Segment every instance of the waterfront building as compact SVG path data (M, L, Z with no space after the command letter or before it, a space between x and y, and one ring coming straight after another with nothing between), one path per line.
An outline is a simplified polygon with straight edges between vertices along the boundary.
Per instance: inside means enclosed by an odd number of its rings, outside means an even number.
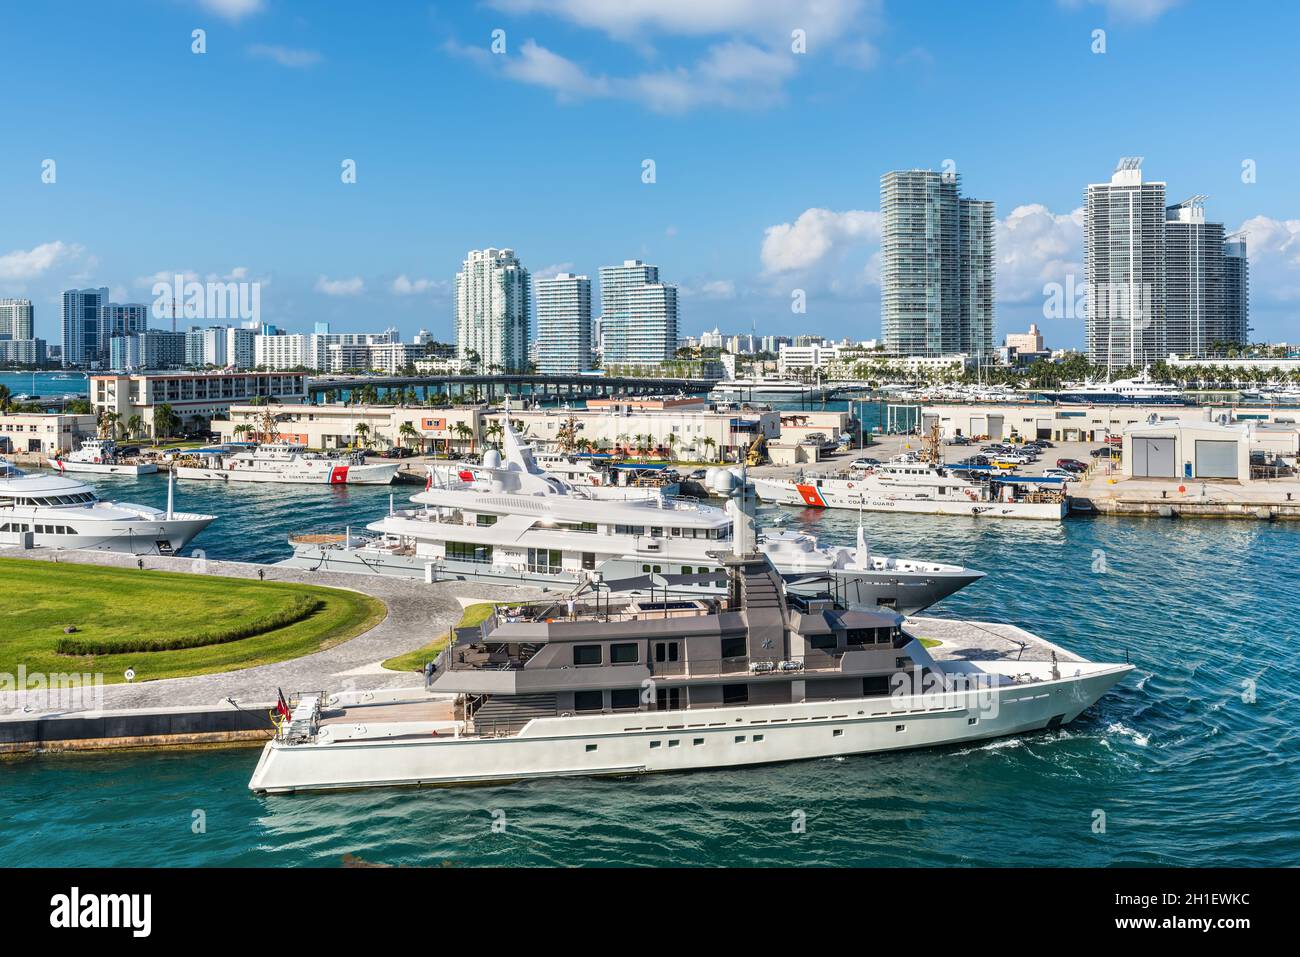
M1085 200L1085 267L1088 287L1087 344L1090 360L1111 369L1148 365L1167 353L1165 338L1165 285L1166 281L1165 224L1166 219L1165 182L1143 181L1140 156L1121 159L1108 183L1088 185Z
M530 276L511 249L470 250L456 278L456 319L458 354L461 359L476 363L483 371L523 372L527 367L530 336L531 302Z
M1197 195L1167 209L1165 228L1166 272L1166 321L1165 346L1169 353L1198 357L1207 355L1215 342L1222 341L1228 322L1226 302L1224 228L1222 224L1205 222L1204 195Z
M100 306L98 338L102 352L107 352L110 341L114 336L133 335L148 330L149 305L139 303L104 303Z
M591 368L592 353L591 334L591 283L589 277L560 272L556 277L536 280L537 322L537 370L545 374L577 374Z
M1004 440L1014 436L1026 439L1045 439L1056 442L1102 442L1109 436L1119 436L1130 426L1146 423L1154 414L1159 422L1208 423L1226 414L1232 421L1287 424L1300 416L1295 408L1252 406L1188 406L1124 404L1104 405L1068 404L962 403L919 406L920 424L926 434L937 422L943 439L960 436Z
M34 366L44 364L47 360L47 346L45 340L32 338L20 339L8 339L0 334L0 366Z
M886 350L897 355L933 356L960 353L982 356L992 352L996 232L995 212L992 202L961 198L959 175L925 170L904 170L887 172L881 179L882 327Z
M307 399L307 374L300 372L171 372L167 373L119 373L92 375L90 381L90 400L96 413L116 412L123 423L140 415L146 434L152 435L154 412L163 404L169 405L188 427L202 428L215 416L228 414L233 405L246 403L255 398L265 398L275 402L294 403ZM146 336L160 331L152 330Z
M97 418L94 414L0 413L0 453L40 453L48 455L73 451L79 446L82 440L96 437Z
M114 370L130 371L140 369L166 369L181 368L187 365L187 333L150 329L130 335L115 336L107 342L108 347L107 364Z
M1220 329L1211 331L1211 336L1217 336L1218 341L1245 345L1249 340L1249 268L1246 243L1239 233L1228 238L1223 245L1224 283L1222 325ZM1210 338L1211 346L1216 338Z
M0 298L0 340L34 340L34 313L31 299L7 298Z
M602 361L607 366L613 364L644 365L662 362L672 357L676 349L678 334L678 288L660 281L658 267L638 260L625 260L622 265L603 267L599 270L602 305L601 330Z
M425 347L394 340L386 343L368 345L367 363L369 369L394 375L414 365L416 359L425 355Z
M225 362L228 367L239 369L252 369L256 364L256 341L258 334L256 329L241 327L228 327L225 331L226 338L225 355Z
M381 449L400 444L411 448L411 441L401 433L403 426L410 424L419 434L421 451L455 451L466 453L478 451L482 445L485 426L485 410L479 406L439 409L382 404L346 405L339 403L310 404L300 402L276 405L278 440L302 445L314 449L343 449L367 445ZM244 436L234 430L244 424L257 431L267 409L259 405L238 404L230 407L228 419L214 422L212 427L223 441L236 441Z
M61 313L62 345L62 364L66 367L89 366L98 363L101 349L99 335L101 306L109 302L109 290L105 287L66 291L62 294Z

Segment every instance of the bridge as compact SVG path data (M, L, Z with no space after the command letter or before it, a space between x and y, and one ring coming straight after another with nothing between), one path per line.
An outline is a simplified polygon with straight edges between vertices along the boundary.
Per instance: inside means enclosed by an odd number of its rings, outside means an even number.
M312 400L331 392L341 399L356 388L372 387L382 396L400 389L413 389L426 401L433 393L441 393L451 402L473 397L493 403L500 396L524 396L540 399L580 399L616 396L695 395L709 392L717 382L710 379L680 378L646 378L615 376L481 373L465 375L321 376L308 379L307 392Z

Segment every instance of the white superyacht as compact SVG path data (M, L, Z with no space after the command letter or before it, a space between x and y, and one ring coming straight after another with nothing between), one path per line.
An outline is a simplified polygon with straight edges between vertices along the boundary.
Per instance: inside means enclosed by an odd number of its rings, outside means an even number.
M732 556L717 556L730 578L726 598L578 606L570 600L500 608L480 626L456 630L433 664L430 688L303 693L282 706L274 738L266 744L248 785L252 791L272 794L361 787L474 784L575 775L625 776L654 772L732 767L955 744L1060 727L1074 720L1133 669L1131 664L1042 659L934 658L900 615L791 596L767 556L738 546Z
M122 454L114 441L108 438L82 440L77 450L64 455L57 455L47 461L48 466L60 472L80 472L137 476L156 473L158 468L156 463L135 461Z
M0 542L17 545L28 538L33 546L72 549L90 549L141 554L175 554L213 521L216 516L173 511L173 489L169 483L168 507L165 511L143 505L102 501L89 485L61 475L29 475L0 459Z
M400 466L400 462L367 462L361 453L329 455L307 451L303 445L285 442L259 444L256 449L232 452L210 457L205 461L186 459L176 465L175 471L178 478L234 482L309 484L391 484Z
M410 498L417 508L395 510L367 526L373 537L354 540L350 533L293 535L294 555L282 564L309 569L422 577L428 582L452 579L567 588L592 579L608 590L641 592L669 589L713 596L725 592L726 580L716 555L730 546L735 532L732 518L724 509L663 497L629 501L593 500L555 476L544 473L507 423L503 437L504 459L492 449L468 482L458 477L440 483L432 472L426 490ZM860 528L857 548L821 546L807 533L766 531L756 543L797 594L819 594L829 591L854 606L887 607L912 615L984 576L958 565L874 555Z

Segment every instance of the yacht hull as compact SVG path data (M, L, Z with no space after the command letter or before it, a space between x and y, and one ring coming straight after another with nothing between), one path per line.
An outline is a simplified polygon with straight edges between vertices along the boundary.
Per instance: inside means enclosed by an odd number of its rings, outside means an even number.
M281 471L266 471L255 469L228 469L181 466L176 468L177 478L214 481L293 484L391 484L401 463L379 463L377 464L328 466L317 469L296 469Z
M1067 513L1067 502L1006 502L993 500L981 501L962 497L951 499L917 498L891 495L864 488L856 491L847 487L843 491L825 484L820 486L772 479L750 479L759 500L768 503L806 508L838 508L856 511L881 512L1060 521Z
M65 460L47 460L47 466L59 472L66 472L110 474L133 476L157 473L158 467L155 463L133 464L116 464L81 462Z
M317 571L388 575L432 581L456 580L568 590L578 583L577 576L570 574L547 574L504 567L463 562L432 561L416 555L314 544L295 544L293 556L278 564ZM887 607L906 615L914 615L983 577L983 573L967 569L932 572L839 569L832 571L781 569L789 590L793 594L815 596L831 590L850 605L872 608ZM636 562L611 560L601 564L598 569L607 583L634 578L641 574ZM673 593L715 595L725 594L723 585L672 585Z
M1082 675L1003 686L976 706L966 694L866 698L747 707L534 718L517 735L490 737L456 736L460 722L392 723L350 723L354 715L363 720L365 708L348 708L348 725L339 725L309 743L268 742L249 783L251 791L268 793L395 786L444 786L492 783L546 777L616 775L723 768L961 744L1058 727L1075 719L1132 669L1129 665L1087 665Z
M93 527L98 523L88 522L73 515L51 515L47 522L37 519L28 521L29 528L76 528L77 534L32 531L32 545L40 548L94 550L143 555L173 554L179 551L215 520L212 516L177 517L155 521L123 522L105 521L102 529Z

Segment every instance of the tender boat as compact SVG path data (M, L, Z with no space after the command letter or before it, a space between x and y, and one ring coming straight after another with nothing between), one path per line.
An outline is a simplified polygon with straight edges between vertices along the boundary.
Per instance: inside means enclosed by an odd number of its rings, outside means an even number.
M29 539L33 546L72 549L90 549L145 554L174 554L214 521L216 516L173 511L173 489L169 481L168 507L165 511L143 505L101 501L92 487L61 475L29 475L0 459L0 542L19 545Z
M391 484L400 466L400 461L386 462L367 462L361 453L347 453L331 455L306 451L305 446L286 442L262 443L254 449L220 454L201 460L195 458L178 461L175 471L178 478L219 481L306 484Z
M80 472L131 475L153 474L159 470L155 462L135 462L121 455L116 443L110 438L84 440L76 451L48 460L46 464L60 472Z

